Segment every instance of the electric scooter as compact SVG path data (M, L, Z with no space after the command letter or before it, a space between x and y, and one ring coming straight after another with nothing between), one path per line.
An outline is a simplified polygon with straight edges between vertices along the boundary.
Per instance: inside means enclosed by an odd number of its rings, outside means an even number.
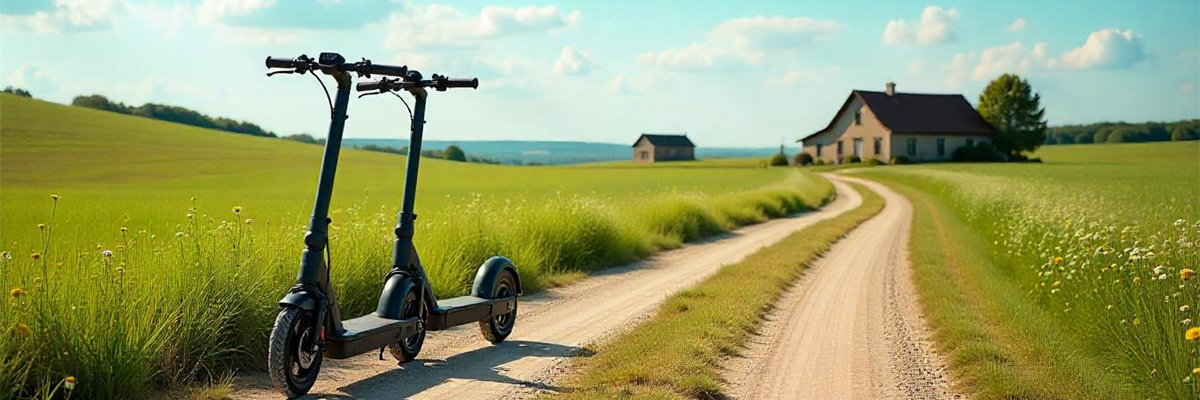
M322 53L315 60L303 55L293 59L268 57L266 61L270 76L282 73L311 74L325 87L317 72L333 77L337 84L335 99L330 99L331 119L320 172L314 210L306 233L297 282L278 303L281 308L270 337L268 367L273 385L287 397L298 397L308 393L316 380L323 358L343 359L378 349L381 357L385 350L401 363L416 359L427 333L477 321L485 339L499 344L512 332L517 314L517 297L523 293L517 269L508 259L498 256L490 258L479 267L469 296L440 300L434 295L413 243L417 181L428 87L441 92L451 88L478 88L478 79L452 79L438 75L424 80L420 73L401 66L373 64L368 60L349 62L336 53ZM358 83L357 90L377 94L404 90L417 99L410 115L412 123L401 209L396 226L391 268L384 277L377 307L373 313L343 322L329 277L331 267L328 251L329 208L351 88L351 73L368 78L376 74L386 77L377 81Z

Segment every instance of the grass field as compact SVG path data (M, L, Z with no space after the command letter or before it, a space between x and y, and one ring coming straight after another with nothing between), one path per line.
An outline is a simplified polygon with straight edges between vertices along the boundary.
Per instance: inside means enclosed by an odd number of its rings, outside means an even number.
M1200 343L1186 338L1186 332L1196 326L1200 287L1192 274L1200 265L1200 147L1193 143L1061 146L1039 152L1047 164L953 164L876 168L859 172L893 186L913 200L916 218L911 246L916 280L930 321L960 383L978 398L1134 398L1195 399L1198 392L1196 368L1200 366Z
M293 282L320 161L320 146L224 133L4 95L0 99L0 286L10 294L0 304L0 397L63 394L68 377L75 382L74 396L136 398L155 391L223 377L228 371L261 365L276 300ZM462 294L480 261L499 253L514 259L528 288L550 286L597 268L621 264L689 240L819 205L833 193L831 184L813 175L782 168L748 168L752 161L727 160L641 168L624 165L580 167L508 167L428 160L422 163L416 243L439 295ZM335 193L331 245L334 282L345 314L358 314L372 307L380 277L388 268L390 237L399 201L404 156L349 150L343 152Z
M579 362L582 371L562 397L569 399L649 398L724 399L719 376L722 359L738 350L761 322L762 317L775 301L800 275L806 267L849 231L881 210L885 202L878 195L858 185L853 186L863 197L862 205L845 213L793 233L776 244L759 250L740 262L726 266L697 286L670 296L652 318L596 349L594 355Z

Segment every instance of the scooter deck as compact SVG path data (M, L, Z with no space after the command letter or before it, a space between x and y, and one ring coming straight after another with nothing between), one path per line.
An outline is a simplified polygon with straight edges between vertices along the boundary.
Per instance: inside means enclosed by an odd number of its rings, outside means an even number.
M372 351L407 338L417 332L418 318L412 318L400 320L384 318L371 314L360 317L343 322L344 331L331 333L326 339L325 355L332 359L342 359Z
M492 317L506 314L510 312L514 298L488 299L472 296L464 296L438 301L438 307L432 309L427 326L427 330L443 330L451 327L484 320Z

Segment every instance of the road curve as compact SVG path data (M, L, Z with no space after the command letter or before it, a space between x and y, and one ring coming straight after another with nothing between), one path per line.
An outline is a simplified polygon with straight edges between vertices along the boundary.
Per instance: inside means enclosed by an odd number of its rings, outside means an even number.
M742 355L729 360L724 375L731 397L750 399L936 399L959 398L951 390L944 368L929 341L910 275L907 246L913 209L908 200L880 184L851 178L835 178L862 184L883 197L887 203L880 213L858 227L837 243L807 271L804 277L783 296Z
M469 325L442 332L430 332L419 360L398 367L393 360L380 361L374 353L342 361L327 360L310 398L347 399L407 398L468 399L528 398L545 391L555 391L555 386L566 374L566 360L581 353L582 346L598 342L628 329L652 314L669 295L698 283L724 265L736 262L758 249L775 243L796 230L855 208L861 203L861 197L843 182L833 181L838 197L820 210L791 217L772 220L659 254L647 260L601 272L567 287L554 289L522 298L516 329L506 342L493 346L483 340L476 325ZM262 376L250 376L239 381L236 398L281 398L269 386L269 380Z

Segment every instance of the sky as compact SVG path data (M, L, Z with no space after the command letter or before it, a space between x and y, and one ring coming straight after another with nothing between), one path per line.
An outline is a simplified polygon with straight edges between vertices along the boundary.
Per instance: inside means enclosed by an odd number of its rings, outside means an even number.
M76 95L101 94L125 103L154 102L188 107L208 114L250 121L281 134L306 133L323 138L328 124L326 99L313 78L289 75L266 78L263 58L334 51L349 59L407 65L426 74L480 78L480 89L431 93L425 138L442 140L563 140L632 143L641 132L686 132L698 146L762 147L790 143L825 126L852 89L881 90L892 80L900 92L961 93L974 103L989 80L1007 71L1026 77L1040 94L1049 124L1200 118L1200 2L1193 0L1129 1L1026 1L933 3L926 1L624 1L508 0L425 2L394 0L4 0L0 6L0 84L25 88L39 98L67 104ZM345 137L402 138L408 134L407 113L396 98L379 96L351 100Z

